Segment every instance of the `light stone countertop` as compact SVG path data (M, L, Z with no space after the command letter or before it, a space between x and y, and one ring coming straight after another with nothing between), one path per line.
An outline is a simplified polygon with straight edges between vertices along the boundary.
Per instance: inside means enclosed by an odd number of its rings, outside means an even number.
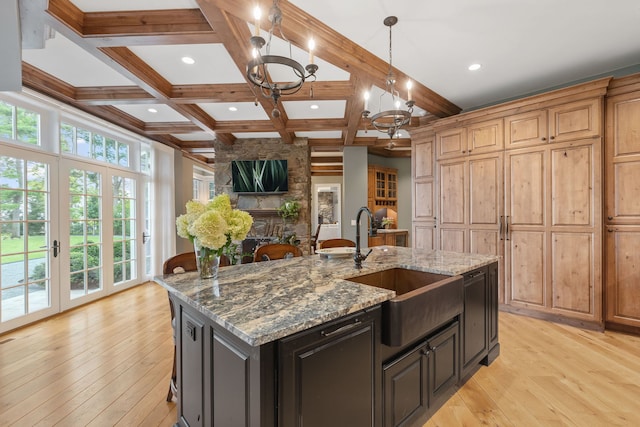
M177 297L252 346L258 346L383 302L396 296L393 291L355 283L344 279L398 267L449 275L458 275L497 261L499 257L385 246L377 246L363 263L362 270L355 269L353 258L337 258L329 259L318 255L225 267L221 268L216 283L212 279L200 280L197 272L158 276L153 279Z

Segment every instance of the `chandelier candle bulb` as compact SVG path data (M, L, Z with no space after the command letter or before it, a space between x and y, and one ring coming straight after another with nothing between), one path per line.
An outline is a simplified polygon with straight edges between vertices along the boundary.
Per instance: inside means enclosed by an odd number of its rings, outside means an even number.
M310 39L308 43L309 53L309 64L314 64L314 55L313 51L315 48L315 42L313 38L311 39Z
M368 103L370 95L368 91L367 90L364 94L364 110L368 110Z
M408 80L406 85L407 89L407 101L411 101L412 98L411 97L412 81L410 80Z

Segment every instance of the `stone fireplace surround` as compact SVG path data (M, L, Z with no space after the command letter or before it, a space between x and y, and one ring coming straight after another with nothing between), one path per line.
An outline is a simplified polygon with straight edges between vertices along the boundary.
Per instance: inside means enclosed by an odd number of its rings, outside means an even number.
M243 253L250 253L260 243L272 241L281 236L283 221L276 210L285 200L292 199L298 201L301 207L300 214L295 224L287 220L286 235L295 232L304 254L310 254L311 194L310 152L306 139L296 139L293 144L285 144L279 139L237 139L232 146L215 141L214 145L216 154L215 163L215 194L228 193L233 207L247 211L254 218L254 224L243 244ZM286 159L288 163L289 191L283 194L239 194L232 191L231 160L256 160L258 159Z

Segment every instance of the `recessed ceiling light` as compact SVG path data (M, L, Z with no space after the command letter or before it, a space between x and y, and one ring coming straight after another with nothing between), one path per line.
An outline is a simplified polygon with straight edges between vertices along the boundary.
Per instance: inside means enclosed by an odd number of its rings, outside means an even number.
M181 58L182 62L189 65L193 65L195 62L196 61L192 58L187 56Z
M313 104L309 107L314 110L320 109L319 108L319 106L317 104Z
M467 68L471 71L475 71L480 69L481 68L481 64L477 63L473 63L475 64L472 64Z
M153 108L148 108L148 112L153 113L157 113L158 111L157 109Z
M234 112L238 110L237 107L233 106L232 106L228 108L230 112L231 111Z

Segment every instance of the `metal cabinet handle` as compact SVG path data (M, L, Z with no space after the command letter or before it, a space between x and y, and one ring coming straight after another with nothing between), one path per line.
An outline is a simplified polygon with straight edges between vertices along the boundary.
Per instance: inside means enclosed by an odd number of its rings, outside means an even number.
M328 337L344 332L353 328L361 324L361 320L356 318L353 323L341 326L336 329L328 332L324 330L320 332L323 337Z
M499 225L499 232L500 240L504 240L503 237L503 224L504 216L500 216Z

